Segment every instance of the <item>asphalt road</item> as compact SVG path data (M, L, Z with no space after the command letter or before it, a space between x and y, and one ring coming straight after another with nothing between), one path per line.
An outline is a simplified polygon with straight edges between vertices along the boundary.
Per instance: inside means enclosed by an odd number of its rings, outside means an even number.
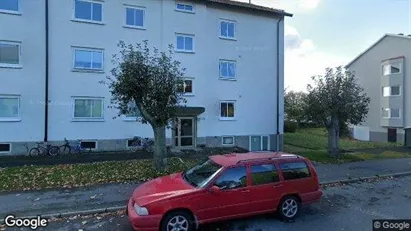
M325 194L322 200L317 203L303 208L299 216L294 222L288 223L281 222L274 215L268 215L239 220L235 220L223 223L209 225L202 227L202 231L235 231L240 230L253 231L272 230L289 231L312 230L322 231L335 230L372 230L372 219L411 219L411 177L405 177L403 178L391 179L375 182L365 182L342 186L330 187L324 190ZM120 213L77 218L63 219L50 222L47 227L38 229L39 230L73 231L86 230L107 230L132 231L126 216ZM29 230L31 229L8 228L5 230Z

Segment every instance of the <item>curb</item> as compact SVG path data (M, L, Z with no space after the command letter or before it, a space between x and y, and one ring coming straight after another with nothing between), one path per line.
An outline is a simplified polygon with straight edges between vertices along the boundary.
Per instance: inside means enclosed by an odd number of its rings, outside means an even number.
M104 213L113 212L124 210L128 207L126 206L114 206L112 207L102 208L86 210L74 211L59 213L40 215L42 219L43 218L47 219L54 218L60 218L73 216L78 215L83 215L100 214ZM37 218L37 216L15 216L21 219L26 219ZM4 219L0 219L0 224L4 224Z
M327 186L338 183L344 184L348 184L353 183L360 182L368 180L382 179L387 178L395 178L407 176L411 176L411 171L407 172L404 172L391 174L377 175L369 177L360 177L351 179L332 181L320 182L320 186L325 187L323 186Z
M126 210L127 206L115 206L111 207L102 208L87 210L73 211L67 212L41 215L41 217L46 219L53 218L60 218L73 216L78 215L85 215L98 214L110 212L114 212L122 210ZM352 179L348 179L332 181L320 182L320 187L326 187L338 183L343 184L347 184L360 182L370 180L389 178L395 178L407 176L411 176L411 171L407 172L404 172L392 174L377 175L370 177L361 177ZM37 218L37 216L19 216L17 217L23 219L28 218ZM4 219L0 219L0 224L4 224Z

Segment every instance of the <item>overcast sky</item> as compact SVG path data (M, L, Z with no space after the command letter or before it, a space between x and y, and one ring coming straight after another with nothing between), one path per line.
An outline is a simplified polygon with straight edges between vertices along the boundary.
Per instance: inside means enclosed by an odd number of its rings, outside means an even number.
M346 64L376 41L386 33L397 33L411 34L410 17L410 0L250 0L255 4L278 8L294 14L292 18L286 17L285 22L285 86L292 90L306 90L306 86L311 80L311 75L322 74L327 66L333 67ZM249 0L238 0L245 2Z

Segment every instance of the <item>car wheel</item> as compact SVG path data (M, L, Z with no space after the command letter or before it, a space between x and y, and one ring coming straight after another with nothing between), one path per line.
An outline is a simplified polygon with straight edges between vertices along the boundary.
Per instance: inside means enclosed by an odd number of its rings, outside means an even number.
M167 214L166 216L163 220L161 227L161 231L195 231L193 219L191 214L187 212L183 211L177 211Z
M287 221L293 220L298 214L300 207L300 203L298 199L294 196L287 196L282 199L278 209L281 219Z

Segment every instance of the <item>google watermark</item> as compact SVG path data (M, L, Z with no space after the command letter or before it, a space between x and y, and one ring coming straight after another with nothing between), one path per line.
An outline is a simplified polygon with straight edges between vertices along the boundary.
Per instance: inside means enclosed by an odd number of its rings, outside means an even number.
M39 216L38 216L31 218L18 218L14 215L7 215L4 220L4 224L8 227L22 227L29 228L33 230L35 230L41 227L46 227L48 224L48 220Z
M402 220L392 219L390 220L373 220L373 231L398 231L411 231L411 220Z

